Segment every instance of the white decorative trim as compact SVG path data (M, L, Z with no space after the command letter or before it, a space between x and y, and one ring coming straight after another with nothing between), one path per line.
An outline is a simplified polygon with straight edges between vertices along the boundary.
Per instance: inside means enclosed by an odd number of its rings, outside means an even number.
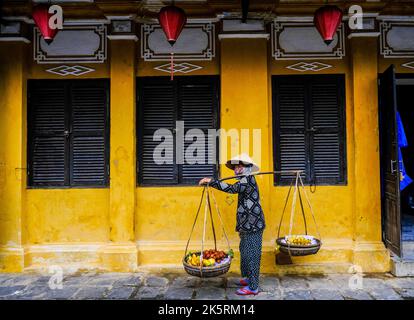
M404 16L398 15L400 16L394 15L378 15L377 18L377 20L384 21L384 20L389 21L399 21L410 22L414 22L414 16Z
M336 42L334 42L328 46L324 43L322 39L315 29L313 22L273 22L271 25L271 48L272 56L277 60L287 60L334 59L342 59L345 55L345 27L342 22L336 34ZM289 29L291 34L297 32L297 41L290 37L288 39L285 35L284 41L287 43L282 44L280 39L281 35ZM306 41L304 46L302 43L302 48L297 48L301 41ZM312 36L312 42L309 43L310 39L305 37L309 37Z
M403 67L407 68L414 69L414 61L412 61L408 62L400 65Z
M110 24L110 20L108 19L65 19L64 22L63 27L68 26L90 26L95 25Z
M6 16L1 18L6 21L19 21L24 22L28 24L32 24L35 22L30 17L24 16Z
M376 37L380 36L380 32L356 32L348 35L348 39L359 37Z
M220 21L220 18L216 17L218 18L188 18L187 21L186 25L193 24L199 24L216 23ZM158 24L158 19L156 18L147 18L138 16L133 20L138 23L149 24Z
M33 47L34 59L37 63L42 64L71 63L103 63L107 57L107 26L102 24L101 25L91 26L73 26L67 27L57 33L55 40L50 45L46 45L37 27L34 28L33 37ZM71 38L75 43L71 43L71 48L67 47L66 41L62 40L60 45L58 44L59 38L63 39L65 32L72 32L74 31L80 31L76 34L80 34L83 32L88 35L83 38L79 37L76 41ZM91 41L91 36L93 37L92 40L97 41L96 48L92 47L94 45ZM73 49L72 54L70 49ZM90 35L87 34L88 31Z
M109 35L106 37L110 40L129 40L138 41L138 37L135 35Z
M169 61L171 50L174 54L174 61L186 61L190 60L195 61L205 60L210 61L215 57L215 25L211 23L187 24L184 28L179 38L173 47L169 45L159 24L145 24L141 26L141 57L146 61Z
M316 62L301 62L288 66L287 66L284 68L301 72L310 71L318 72L322 70L327 69L332 67L332 65L327 64L314 61Z
M381 55L385 58L414 58L414 42L413 38L414 32L414 21L398 21L394 20L390 21L385 21L380 22L380 51ZM398 28L405 29L406 36L403 38L401 38L401 32L394 31Z
M278 16L272 21L277 22L313 22L313 16Z
M259 38L263 38L267 40L269 40L270 36L270 34L266 33L250 33L246 34L238 33L236 34L219 34L218 37L219 40L224 39L241 39L245 38L246 39Z
M106 18L111 21L114 20L133 20L137 19L137 15L135 14L131 14L129 15L106 15Z
M186 62L182 62L184 63L174 63L173 66L174 66L173 71L176 73L184 73L184 74L196 71L203 68L204 67L196 65ZM168 73L172 72L171 71L171 65L172 64L168 63L153 68L156 70Z
M8 41L23 42L29 44L32 42L26 38L22 37L0 37L0 41Z
M95 71L95 69L79 65L69 66L65 65L61 65L63 66L60 66L45 70L47 72L63 76L71 75L78 76Z
M239 19L223 19L222 22L222 29L223 33L227 33L231 32L238 33L259 32L263 33L265 32L265 28L263 19L249 19L244 23Z

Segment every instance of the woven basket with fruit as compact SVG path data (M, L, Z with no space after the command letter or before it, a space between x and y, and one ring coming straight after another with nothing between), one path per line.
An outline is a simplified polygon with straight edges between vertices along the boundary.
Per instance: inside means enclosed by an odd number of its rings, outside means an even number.
M302 256L306 255L315 254L319 251L321 244L320 240L312 236L308 235L291 235L276 239L276 243L278 246L279 251L294 256Z
M276 242L276 246L277 250L283 253L288 254L291 256L304 256L314 254L318 252L322 244L312 207L302 181L301 172L297 171L292 181L286 198L284 208L280 220ZM290 219L289 232L288 236L280 237L280 232L283 219L293 184L293 180L294 178L295 180ZM296 206L297 196L298 196L306 234L292 235L294 217ZM308 228L300 189L301 188L306 200L318 234L318 238L308 235Z
M188 274L199 277L215 277L227 273L230 268L232 259L234 255L233 251L230 247L230 244L226 233L224 227L220 212L214 194L210 191L208 186L204 186L200 202L189 238L186 247L182 263L185 270ZM197 221L204 198L205 198L205 208L204 217L203 234L201 244L201 251L188 251L189 243ZM221 223L223 234L227 241L228 247L228 251L218 250L217 249L216 233L214 225L212 212L211 208L210 197L212 198L215 205L216 211ZM207 218L209 215L211 224L214 241L214 249L203 250L205 241Z
M201 277L214 277L223 274L227 273L230 267L233 256L233 252L231 249L227 252L217 250L214 249L204 250L201 258L200 251L187 253L184 259L183 264L186 271L188 273L191 275Z

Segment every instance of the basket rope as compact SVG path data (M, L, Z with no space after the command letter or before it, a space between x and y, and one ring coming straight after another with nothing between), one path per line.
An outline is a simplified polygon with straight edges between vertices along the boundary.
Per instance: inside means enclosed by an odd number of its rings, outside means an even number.
M290 194L292 190L293 185L293 181L295 181L294 187L292 204L291 208L290 217L289 230L288 237L291 237L292 233L297 199L299 196L299 200L305 229L305 234L308 235L307 227L307 223L303 203L302 197L300 189L302 189L305 199L310 210L313 221L315 225L316 231L318 235L318 238L321 242L321 236L319 230L319 228L314 215L313 208L310 201L308 196L300 174L302 171L296 171L295 177L291 181L289 189L286 197L284 206L281 217L279 223L278 229L277 238L280 238L280 233L281 227L287 206ZM290 256L291 254L290 247L290 243L288 243L288 250Z
M230 251L230 243L227 235L219 208L214 194L210 189L208 185L204 185L199 205L197 211L186 246L184 254L184 260L187 255L189 244L197 221L198 219L201 208L204 198L205 198L204 212L203 235L202 233L201 243L200 266L200 272L202 277L203 271L202 266L206 230L208 212L210 214L214 241L214 246L217 251L217 242L214 224L212 212L211 208L211 204L210 195L214 203L215 208L221 224L223 233L225 237L229 249Z

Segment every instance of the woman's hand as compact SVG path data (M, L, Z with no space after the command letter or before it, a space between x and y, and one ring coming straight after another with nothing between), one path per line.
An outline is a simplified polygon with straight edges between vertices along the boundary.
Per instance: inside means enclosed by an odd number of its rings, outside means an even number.
M202 185L210 183L212 180L213 179L209 178L205 177L207 178L203 178L199 181L199 185Z

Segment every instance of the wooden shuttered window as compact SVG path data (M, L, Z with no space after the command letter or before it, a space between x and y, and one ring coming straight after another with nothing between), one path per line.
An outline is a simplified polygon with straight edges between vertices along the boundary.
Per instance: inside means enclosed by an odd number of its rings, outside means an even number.
M203 177L216 177L217 169L216 165L218 142L215 147L208 138L208 129L218 129L218 77L212 76L196 76L194 77L177 77L172 81L167 77L148 77L138 78L137 84L138 98L138 140L137 144L138 156L138 184L143 185L181 185L195 184ZM183 158L184 162L179 165L176 155L180 133L176 131L176 121L184 121L184 134L188 139L184 139ZM159 164L154 160L154 151L162 143L166 148L160 156L168 162ZM154 134L161 128L168 130L172 133L172 139L166 140L159 134ZM188 133L194 133L193 129L201 130L205 139L190 137ZM193 163L188 161L187 155L193 151L199 161Z
M295 170L304 170L302 177L307 184L318 184L327 185L346 184L346 162L345 109L344 75L299 76L274 76L272 80L273 92L273 113L275 169L284 171ZM280 185L290 184L291 176L283 175L275 175L275 184Z
M109 181L109 82L105 80L52 80L30 80L28 90L29 94L28 99L28 185L32 187L65 187L88 186L94 187L107 186Z

